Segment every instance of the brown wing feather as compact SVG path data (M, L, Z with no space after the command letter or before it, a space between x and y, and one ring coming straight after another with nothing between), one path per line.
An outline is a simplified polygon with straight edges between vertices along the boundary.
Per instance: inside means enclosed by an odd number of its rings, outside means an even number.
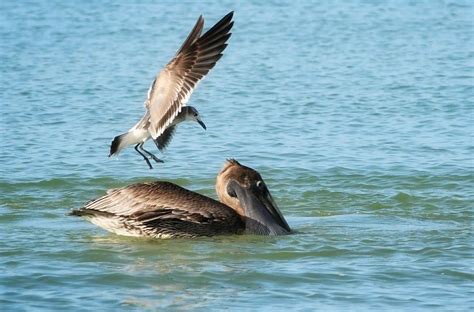
M72 215L82 216L91 215L99 215L113 217L123 222L125 226L137 229L149 236L159 237L163 235L174 236L189 236L212 235L223 233L234 233L243 230L243 224L240 218L233 209L217 201L202 195L185 189L172 183L159 181L151 183L140 183L117 189L109 190L106 195L87 203L84 207L71 211Z
M226 42L231 37L233 11L224 17L202 36L194 40L190 40L191 34L180 49L178 53L158 75L150 91L146 104L151 116L151 123L149 129L151 135L155 140L171 124L173 120L180 111L182 106L186 104L194 89L200 80L214 67L216 63L222 56L222 52L227 46ZM193 30L191 33L198 33Z
M202 32L204 24L204 20L202 16L203 15L200 15L194 27L176 54L178 55L179 54L184 50L188 49L200 36Z

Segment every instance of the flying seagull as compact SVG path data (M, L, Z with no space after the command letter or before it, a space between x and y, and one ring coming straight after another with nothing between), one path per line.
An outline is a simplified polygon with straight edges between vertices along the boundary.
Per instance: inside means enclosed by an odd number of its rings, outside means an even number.
M205 130L206 127L195 108L186 104L197 85L222 56L222 53L227 46L227 41L231 35L233 12L230 12L205 33L201 36L204 24L203 16L199 17L194 27L172 60L158 74L150 86L145 103L146 113L129 131L114 138L111 144L109 156L118 155L121 150L130 145L135 145L135 149L144 159L151 170L153 168L148 158L152 159L156 162L163 162L158 157L143 148L144 143L151 138L162 152L169 143L179 123L187 120L198 122Z

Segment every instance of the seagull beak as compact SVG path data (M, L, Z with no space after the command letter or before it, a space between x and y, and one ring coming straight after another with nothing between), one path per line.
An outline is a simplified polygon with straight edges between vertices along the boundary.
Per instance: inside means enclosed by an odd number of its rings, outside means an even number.
M206 126L202 120L200 119L198 119L196 120L203 129L206 130Z

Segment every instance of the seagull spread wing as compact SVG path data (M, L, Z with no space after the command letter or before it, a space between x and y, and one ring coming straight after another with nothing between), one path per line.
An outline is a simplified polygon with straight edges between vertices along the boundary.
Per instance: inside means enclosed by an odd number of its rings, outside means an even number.
M157 76L153 82L148 92L148 96L145 104L150 113L150 126L148 129L153 139L155 139L163 133L181 110L181 107L185 105L197 85L222 56L222 52L227 46L226 42L231 36L230 31L233 25L233 11L224 17L203 35L200 37L203 27L204 21L201 15L193 29L175 56Z

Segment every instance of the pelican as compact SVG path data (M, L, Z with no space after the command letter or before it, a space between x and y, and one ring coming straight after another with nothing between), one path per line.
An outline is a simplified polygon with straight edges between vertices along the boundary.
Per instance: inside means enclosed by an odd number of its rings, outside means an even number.
M142 118L127 132L115 137L111 144L109 157L116 155L123 149L131 145L135 145L135 150L143 157L150 169L153 168L148 158L149 157L156 162L163 162L158 157L143 148L144 143L151 138L162 152L171 139L177 125L181 122L189 120L198 122L205 130L206 128L196 109L192 107L186 108L186 104L197 85L214 66L218 60L222 57L222 53L227 46L227 41L231 35L230 31L233 25L233 12L230 12L205 33L201 36L204 24L203 16L199 17L194 27L172 60L157 74L148 91L145 103L146 112Z
M84 207L70 211L70 215L83 217L96 225L116 234L128 236L161 238L191 237L251 233L261 235L279 235L291 233L291 229L277 206L260 174L254 169L242 165L237 161L232 159L225 162L217 177L216 190L220 202L192 191L183 188L173 183L160 181L133 184L123 188L109 190L106 195L88 202Z

